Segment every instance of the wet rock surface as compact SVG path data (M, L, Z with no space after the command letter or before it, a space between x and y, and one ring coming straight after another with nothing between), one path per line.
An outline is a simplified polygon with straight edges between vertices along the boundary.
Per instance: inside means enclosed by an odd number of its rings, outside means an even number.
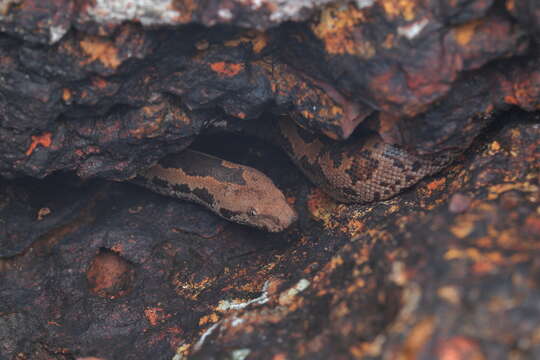
M538 280L540 133L539 109L538 8L535 1L465 1L420 3L413 1L119 1L7 1L0 1L0 235L0 359L14 359L206 359L534 359L540 357ZM314 132L339 140L369 129L423 157L451 151L457 156L454 164L393 199L368 205L340 205L311 184L278 148L244 134L277 116L286 116ZM281 234L270 234L224 221L196 205L156 195L125 181L166 155L189 147L257 168L273 179L299 214L299 222Z

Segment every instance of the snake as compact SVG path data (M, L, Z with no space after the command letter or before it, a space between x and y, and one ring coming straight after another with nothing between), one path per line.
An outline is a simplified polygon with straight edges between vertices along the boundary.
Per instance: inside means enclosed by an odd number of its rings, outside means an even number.
M377 133L344 141L336 141L309 131L301 127L289 118L279 118L276 122L258 131L284 151L308 179L336 200L345 203L364 204L388 199L415 184L423 178L441 170L452 160L452 156L447 154L430 157L420 157L399 146L384 142ZM297 220L298 214L270 178L254 168L234 163L193 150L186 149L179 154L168 156L138 175L133 182L160 194L201 204L219 216L227 220L272 232L281 232Z
M297 213L287 201L283 192L278 189L271 179L261 172L251 167L234 163L203 153L185 148L181 153L168 156L162 159L155 165L140 173L132 182L160 194L200 204L221 217L233 222L258 228L271 232L279 232L290 226L297 218Z

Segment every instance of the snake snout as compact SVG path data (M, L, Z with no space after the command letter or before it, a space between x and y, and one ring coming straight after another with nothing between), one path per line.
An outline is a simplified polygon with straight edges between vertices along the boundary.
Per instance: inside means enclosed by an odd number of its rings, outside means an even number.
M252 215L251 222L258 227L271 232L279 232L284 230L287 228L297 220L298 216L296 212L288 203L284 202L278 206L272 206L268 209L261 209L260 212Z

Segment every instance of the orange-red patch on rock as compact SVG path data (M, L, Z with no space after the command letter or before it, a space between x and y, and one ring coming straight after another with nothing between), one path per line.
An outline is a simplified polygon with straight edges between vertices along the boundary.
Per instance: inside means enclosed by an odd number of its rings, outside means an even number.
M445 178L441 178L433 181L428 184L427 183L427 187L430 191L441 190L444 185L445 185L446 181L446 179Z
M64 102L68 102L72 98L72 94L70 89L64 88L62 91L62 98Z
M525 230L532 235L539 236L540 236L540 216L533 214L526 218L524 226L525 226Z
M211 69L216 72L223 76L227 77L231 77L236 75L241 72L244 68L244 64L231 63L225 62L216 62L211 64L210 65Z
M480 348L476 342L472 340L462 336L456 336L442 341L441 340L437 348L438 359L443 360L484 360L485 358L482 353Z
M404 344L403 353L408 355L410 359L418 358L424 347L431 337L435 328L435 322L433 318L429 317L418 322L410 332L409 336L406 339Z
M109 68L116 69L121 63L118 57L118 50L112 42L96 37L87 37L80 42L80 48L84 51L88 58L83 61L81 65L86 65L95 61L98 60L104 65Z
M313 218L317 220L322 221L326 228L334 228L339 225L333 217L333 216L337 215L338 204L324 192L318 188L314 188L310 194L308 198L307 206L309 211Z
M481 20L474 20L467 23L460 25L455 28L455 38L458 44L462 46L467 46L470 42L475 32L476 27L481 24Z
M92 79L92 84L98 88L102 89L106 87L108 84L106 80L100 77L96 77Z
M98 296L112 299L120 297L131 291L133 284L135 274L132 265L127 261L117 254L112 252L101 252L95 256L91 262L86 274L90 292Z
M40 135L32 136L32 141L26 153L27 156L31 155L38 145L40 145L47 148L51 146L52 142L52 135L50 132L46 132Z
M312 26L313 33L324 42L326 51L331 54L344 54L357 55L366 59L372 58L375 54L375 48L368 39L361 39L364 41L355 41L353 34L354 29L358 25L366 20L366 14L352 5L348 6L336 5L325 7L321 13L319 22ZM356 37L361 36L361 32L357 32Z
M171 317L171 315L166 313L165 312L163 308L157 307L149 307L144 310L144 312L145 316L150 324L150 325L155 326L157 325L164 320Z

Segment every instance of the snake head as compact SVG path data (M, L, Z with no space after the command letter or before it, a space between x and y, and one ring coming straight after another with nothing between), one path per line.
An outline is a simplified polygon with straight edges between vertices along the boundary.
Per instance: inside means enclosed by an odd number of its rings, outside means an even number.
M229 209L234 209L234 216L226 216L236 222L237 222L271 232L279 232L284 230L297 220L298 216L295 210L287 201L284 195L267 176L252 168L244 173L245 184L242 189L229 196Z
M272 204L266 204L267 206L260 204L257 206L249 208L247 212L250 224L258 228L271 232L279 232L284 230L297 220L297 212L284 200L279 199Z

